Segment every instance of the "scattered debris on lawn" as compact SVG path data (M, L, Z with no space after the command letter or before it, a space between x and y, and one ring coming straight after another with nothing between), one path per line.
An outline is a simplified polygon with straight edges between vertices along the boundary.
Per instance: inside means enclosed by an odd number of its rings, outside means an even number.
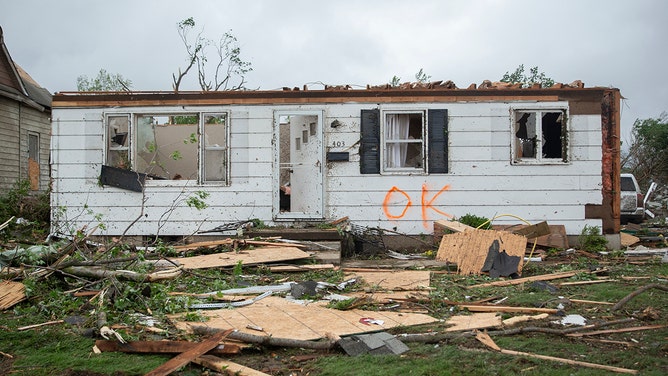
M54 275L75 281L68 295L81 299L94 322L95 353L116 352L147 354L170 354L174 357L147 374L164 376L190 363L228 374L263 375L267 374L229 360L251 346L295 348L327 352L337 349L351 356L386 354L400 355L410 351L410 342L437 343L456 338L475 338L493 350L506 354L537 358L616 372L637 373L632 370L498 348L490 336L540 332L572 338L603 341L630 346L631 342L594 338L600 335L662 329L668 325L638 325L637 320L660 320L666 313L648 306L643 311L627 312L623 309L630 300L650 290L668 291L664 276L610 276L601 258L612 252L591 253L569 247L563 226L540 223L478 229L453 221L434 221L434 241L421 241L425 246L438 247L437 252L412 254L389 250L384 239L388 234L402 235L390 230L357 226L344 219L337 223L347 235L358 251L373 250L372 255L388 257L414 267L381 269L379 259L369 259L364 268L317 261L317 251L331 252L334 248L311 241L304 242L276 237L246 239L228 238L162 247L135 247L116 238L114 245L103 245L87 241L87 236L40 245L17 246L0 253L0 310L7 310L28 299L22 277L43 281ZM127 312L136 324L108 323L102 306L113 300L116 289L124 283L150 285L137 294L150 294L152 283L204 277L197 273L221 273L207 278L225 280L211 291L168 291L167 297L185 299L178 312L154 317L148 305L143 312ZM616 302L588 300L586 296L561 296L569 287L622 282L649 279L653 281ZM586 258L591 264L559 272L522 276L529 263L560 258ZM668 247L644 248L641 237L625 234L621 242L636 248L616 253L634 261L666 258ZM555 296L549 302L513 303L512 294L485 297L485 289L512 286ZM436 277L453 279L456 288L472 295L457 301L446 298L447 291L437 291L432 282ZM233 231L240 237L254 222L242 221L200 233ZM38 330L47 325L69 324L72 317L20 327L15 330ZM246 268L261 271L262 276L242 274ZM417 332L428 325L428 333L399 333L409 328ZM313 278L324 274L337 276L326 281ZM581 315L574 313L573 306L580 305L580 311L593 313ZM601 329L620 324L634 325L626 328ZM76 320L80 324L87 321L85 317ZM118 255L113 249L126 250Z

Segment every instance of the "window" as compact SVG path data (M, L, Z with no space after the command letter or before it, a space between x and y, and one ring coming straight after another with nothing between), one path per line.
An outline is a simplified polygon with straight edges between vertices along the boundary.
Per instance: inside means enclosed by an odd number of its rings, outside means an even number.
M107 165L125 169L130 169L147 175L148 179L157 180L196 180L202 182L220 182L227 183L229 167L228 158L228 117L226 113L207 114L188 113L184 114L128 114L107 116Z
M382 111L377 110L362 110L361 117L360 168L361 174L396 173L447 173L447 110L409 111Z
M542 109L540 110L514 110L512 115L514 137L512 137L513 163L518 164L533 164L568 163L568 147L567 114L565 109Z
M39 134L30 132L28 135L28 155L29 159L31 159L36 162L39 163L40 160L39 155Z

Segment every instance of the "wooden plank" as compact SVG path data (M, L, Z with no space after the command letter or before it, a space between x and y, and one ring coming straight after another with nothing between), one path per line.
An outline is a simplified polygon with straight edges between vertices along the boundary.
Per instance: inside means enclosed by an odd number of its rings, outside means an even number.
M233 362L209 355L203 355L193 360L193 362L200 365L218 372L223 372L231 376L270 376L267 374L256 370Z
M504 312L527 313L542 313L555 314L559 311L556 309L524 307L498 306L494 305L473 305L461 304L456 306L463 308L473 312Z
M550 234L551 232L549 227L546 221L544 221L539 223L520 228L512 231L513 233L527 237L529 239L531 239Z
M540 281L551 280L556 279L567 278L571 277L579 273L587 272L587 270L574 270L576 271L563 272L555 273L544 275L533 276L515 279L497 281L475 285L467 286L468 289L482 287L501 286L505 286L521 284L536 281Z
M327 337L327 332L338 336L384 330L399 326L409 326L437 322L438 320L428 315L385 311L374 311L354 310L342 311L318 306L313 304L303 305L278 297L270 296L247 306L230 309L221 309L201 311L202 315L208 318L206 325L213 328L233 328L241 332L258 335L258 332L246 327L260 327L264 329L263 335L302 340L315 340ZM181 315L170 315L177 328L183 330L188 330L192 323L183 321ZM361 322L365 319L375 319L378 323Z
M317 271L324 270L331 270L335 269L335 264L307 264L305 265L286 265L270 266L269 269L270 271L275 273L292 272Z
M398 291L405 290L421 290L428 289L430 285L430 271L406 270L395 271L369 271L348 273L344 274L344 279L348 280L352 278L361 278L364 283L375 289Z
M603 334L622 333L638 331L658 329L668 327L668 325L648 325L650 326L645 326L625 328L618 329L602 330L589 332L577 333L572 333L566 335L572 337L577 337L597 335Z
M483 313L476 313L468 315L461 315L453 316L446 320L445 325L452 325L445 328L445 332L460 331L466 331L476 329L481 329L493 327L498 327L502 326L502 317L495 312L487 312Z
M517 273L521 274L523 262L523 258L526 251L526 245L527 241L526 237L502 231L473 229L463 232L444 235L440 244L438 252L435 260L451 262L457 264L459 274L471 274L478 275L482 274L482 269L491 246L493 242L498 241L500 245L499 252L504 251L510 256L520 257L517 268Z
M165 363L146 374L146 376L165 376L178 369L184 366L196 358L203 355L218 345L232 330L217 332L209 338L186 351L176 356Z
M565 227L564 225L547 225L548 233L536 237L531 242L541 246L560 249L567 249L569 245ZM532 226L525 225L494 225L492 228L507 231L511 231L515 233L532 230L524 230ZM539 231L543 233L544 229Z
M475 229L475 228L462 223L457 221L447 220L438 220L434 222L434 233L437 227L449 230L455 232L462 232Z
M121 343L117 341L109 340L96 340L95 346L103 352L147 353L182 353L191 349L199 344L187 341L132 341L125 343ZM238 344L225 344L216 346L207 353L212 355L225 354L238 354L242 350Z
M640 241L640 238L624 232L620 232L620 238L621 246L623 247L627 247L637 243Z
M267 247L246 250L238 252L227 252L189 257L175 258L169 259L187 269L198 269L218 267L231 267L237 265L238 261L245 265L252 265L275 262L309 258L310 254L298 249L294 247Z

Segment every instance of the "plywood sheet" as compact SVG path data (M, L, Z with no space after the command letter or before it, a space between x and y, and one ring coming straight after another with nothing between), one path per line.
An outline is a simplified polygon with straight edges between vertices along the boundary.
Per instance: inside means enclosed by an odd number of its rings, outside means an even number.
M210 319L203 323L199 322L193 324L198 326L203 325L215 328L226 329L233 328L240 331L256 335L266 334L275 337L305 340L314 340L326 337L327 332L339 336L385 330L392 327L424 324L439 321L431 316L419 314L355 310L343 311L321 307L315 304L304 305L293 302L286 299L272 296L268 297L248 306L232 309L224 309L201 311L202 315ZM172 315L178 329L187 330L191 323L180 321L179 315ZM382 324L359 322L362 319L382 320ZM247 329L248 326L261 327L263 332Z
M170 260L177 263L187 269L199 269L217 267L228 267L235 266L240 261L245 265L250 265L292 260L309 258L310 254L295 247L264 247L250 250L245 250L237 252L232 251L199 256L175 258L171 258Z
M494 327L499 327L503 324L501 316L494 312L486 312L484 313L476 313L468 315L461 315L453 316L446 320L445 324L450 326L445 329L446 332L453 331L464 331L476 329L480 329Z
M395 291L418 290L429 289L431 271L402 270L398 271L388 270L380 270L378 271L351 272L345 273L345 280L357 277L360 277L364 283L376 289Z
M496 239L500 243L499 251L504 251L510 256L519 256L518 273L521 273L527 241L526 237L503 231L474 229L459 233L449 234L444 235L440 244L438 252L435 260L451 262L456 264L461 274L480 274L486 258L491 246Z
M26 298L25 293L25 287L22 283L9 281L0 281L0 310L4 310L9 308Z

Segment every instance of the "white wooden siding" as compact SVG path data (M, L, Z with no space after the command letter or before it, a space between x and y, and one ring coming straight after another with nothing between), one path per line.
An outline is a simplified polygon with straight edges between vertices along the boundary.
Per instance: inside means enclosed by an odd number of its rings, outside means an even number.
M391 228L407 233L431 233L431 221L446 217L438 211L457 217L469 214L492 217L502 214L518 216L532 223L547 220L552 224L564 224L568 234L579 234L584 224L600 226L601 220L584 220L584 204L601 204L601 118L597 115L569 115L569 144L570 162L566 164L519 166L509 164L511 138L510 109L515 103L487 102L483 103L406 103L381 105L382 110L407 110L448 109L449 173L425 175L361 175L359 169L360 110L376 108L370 104L351 103L326 105L220 106L186 107L188 112L230 112L231 173L229 186L198 185L193 181L147 181L144 194L99 185L98 180L103 159L104 113L112 113L110 109L76 109L58 108L54 109L53 162L54 191L52 195L53 205L64 208L67 220L56 223L78 226L94 224L101 220L107 227L96 234L120 234L141 214L142 197L146 198L143 217L127 231L129 235L185 235L234 221L258 218L271 226L274 170L274 111L308 110L323 111L325 152L347 151L351 161L325 163L325 218L332 219L348 216L353 223L365 226ZM184 110L179 107L113 108L116 113L174 113ZM200 190L208 192L207 208L202 210L187 207L183 201L188 195ZM500 217L493 223L518 223L517 218ZM547 105L562 107L567 103L555 102ZM335 128L329 126L335 119L341 124ZM426 202L430 205L422 205L423 187ZM408 207L405 195L409 196L412 204Z

